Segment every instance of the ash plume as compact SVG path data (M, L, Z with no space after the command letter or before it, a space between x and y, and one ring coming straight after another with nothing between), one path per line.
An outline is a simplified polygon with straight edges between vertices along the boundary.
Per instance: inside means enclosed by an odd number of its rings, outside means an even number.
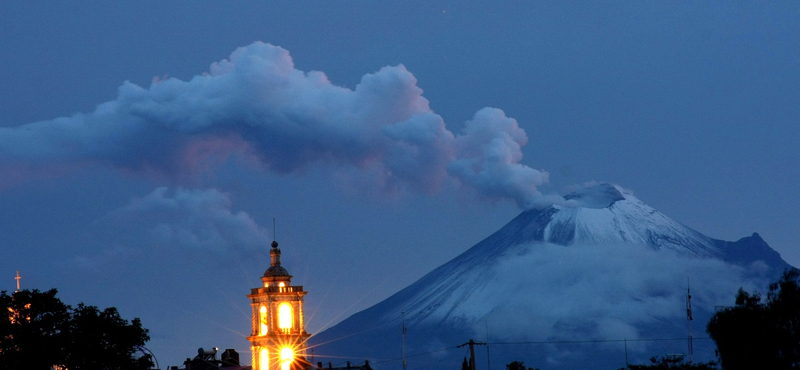
M57 175L87 165L106 165L129 172L156 175L180 184L234 157L280 174L297 173L319 165L343 171L388 192L416 192L433 193L448 187L467 188L488 199L512 199L523 208L535 204L541 195L537 188L548 181L548 173L523 165L521 148L527 143L527 135L514 119L508 117L499 109L485 108L477 112L459 134L448 130L442 117L432 111L415 77L401 65L385 67L374 73L364 75L354 90L332 84L322 72L296 70L288 50L258 42L234 51L229 58L212 64L207 72L184 81L173 78L154 81L147 89L126 81L120 88L116 99L101 104L92 112L0 129L0 186L17 183L33 176Z

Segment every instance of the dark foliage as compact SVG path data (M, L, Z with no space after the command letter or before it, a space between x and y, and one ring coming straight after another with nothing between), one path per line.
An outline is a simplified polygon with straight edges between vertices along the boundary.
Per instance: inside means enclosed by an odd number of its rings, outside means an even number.
M148 330L143 328L139 319L129 322L121 318L115 308L108 308L101 311L97 307L80 304L74 309L64 304L54 295L58 292L54 289L45 292L21 290L10 295L4 291L0 293L0 303L8 314L0 314L0 369L37 369L48 370L55 366L72 370L82 370L149 369L152 365L149 355L138 355L138 351L149 339Z
M0 304L4 307L3 312L0 316L0 369L49 369L51 365L63 365L65 356L64 339L63 334L69 330L70 316L67 306L55 297L56 291L52 290L45 292L21 290L10 296L4 292L0 293Z
M538 368L529 368L531 367L526 368L523 361L514 361L506 365L506 369L509 370L541 370Z
M650 359L651 364L645 365L628 365L627 367L619 370L717 370L716 364L715 362L691 363L685 362L683 357L672 358L670 357L654 357Z
M762 296L756 292L751 294L741 289L737 292L735 306L716 312L706 328L710 336L716 343L718 356L723 370L754 369L800 369L800 272L794 268L786 271L778 281L770 285L766 300L762 302Z

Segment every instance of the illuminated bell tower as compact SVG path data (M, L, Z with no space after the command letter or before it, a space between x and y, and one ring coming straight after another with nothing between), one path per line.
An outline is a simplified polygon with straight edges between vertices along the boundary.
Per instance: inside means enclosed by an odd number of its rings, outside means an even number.
M281 252L276 241L272 241L270 255L272 264L266 271L261 279L263 283L261 287L252 289L248 297L251 301L252 313L252 334L248 338L251 344L253 370L300 370L309 368L306 358L306 342L311 335L304 330L303 296L308 292L303 291L303 286L291 286L291 276L285 268L281 266L280 258Z

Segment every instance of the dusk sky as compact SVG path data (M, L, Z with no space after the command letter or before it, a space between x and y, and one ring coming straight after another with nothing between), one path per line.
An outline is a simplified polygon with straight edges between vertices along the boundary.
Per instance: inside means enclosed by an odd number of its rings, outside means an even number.
M276 237L294 283L306 288L307 331L314 333L380 301L479 242L526 208L561 201L559 195L590 182L611 182L632 190L641 201L714 239L735 240L756 232L790 264L800 267L800 145L800 2L633 2L511 1L507 2L407 1L394 3L343 1L208 1L40 2L4 1L0 11L0 289L13 292L18 269L25 289L58 289L64 302L118 307L124 318L140 317L153 337L149 345L163 369L195 355L198 347L236 348L249 360L249 294L269 264L268 244Z

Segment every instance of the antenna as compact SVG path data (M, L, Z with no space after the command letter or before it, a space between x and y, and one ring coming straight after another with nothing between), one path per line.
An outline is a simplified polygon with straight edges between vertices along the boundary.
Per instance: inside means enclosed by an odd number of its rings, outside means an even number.
M273 217L273 240L275 241L277 240L276 231L276 218Z
M406 338L407 330L404 319L404 311L401 312L402 324L402 343L403 357L402 364L403 370L407 370L406 349Z
M487 364L487 370L491 370L490 354L489 347L489 333L488 314L485 318L486 330L486 336Z
M692 311L691 304L691 297L689 276L687 276L687 295L686 302L687 318L688 340L688 348L690 359L690 364L694 363L693 362L693 339L691 322L693 321Z
M624 346L625 354L626 368L628 368L630 367L628 359L627 341L627 338L624 338Z

